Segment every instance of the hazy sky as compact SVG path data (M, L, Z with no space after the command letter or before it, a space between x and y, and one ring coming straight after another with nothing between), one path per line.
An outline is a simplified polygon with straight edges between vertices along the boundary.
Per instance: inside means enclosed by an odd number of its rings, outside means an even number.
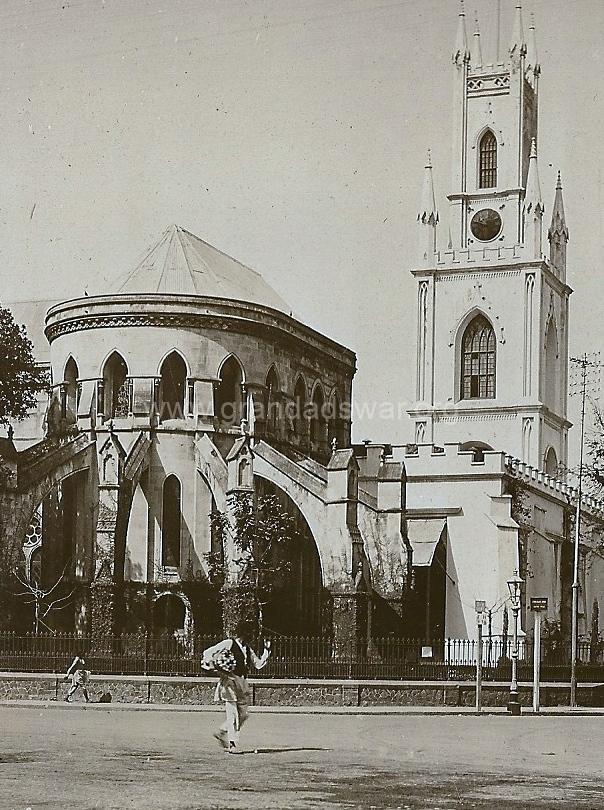
M173 221L262 273L303 320L358 352L355 401L405 401L413 396L415 283L407 270L415 264L416 226L426 148L431 147L445 243L450 176L452 77L450 58L457 25L458 0L30 0L2 0L0 7L0 62L2 100L0 122L0 253L3 300L70 297L105 291ZM541 64L539 141L541 181L549 224L557 168L561 168L570 236L568 281L572 285L571 352L602 349L602 180L604 117L602 101L604 6L603 0L537 0L525 6L525 28L534 10ZM355 439L408 441L412 432L406 419L390 425L362 418L355 426ZM477 8L486 52L493 52L497 0L478 0L467 4L470 34ZM515 2L502 0L501 45L507 47Z

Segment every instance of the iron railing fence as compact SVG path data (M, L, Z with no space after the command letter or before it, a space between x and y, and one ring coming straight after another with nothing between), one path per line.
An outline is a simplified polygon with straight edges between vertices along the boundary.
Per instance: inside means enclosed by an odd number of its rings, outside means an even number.
M418 639L375 638L361 644L353 641L345 643L326 637L278 637L273 639L272 654L267 667L255 674L259 677L298 678L437 680L474 680L478 648L477 641L465 639L436 640L430 643ZM192 676L204 674L200 665L202 651L219 639L214 636L196 636L189 639L166 636L158 638L143 634L133 634L110 637L81 636L76 634L33 634L20 636L12 633L0 633L0 671L63 673L77 654L83 655L92 673L113 675L168 675ZM483 680L510 680L512 641L498 638L483 642ZM545 639L542 648L541 677L543 681L568 681L570 677L570 645ZM604 681L604 645L580 642L578 676L582 682ZM532 645L521 639L519 646L518 679L532 680Z

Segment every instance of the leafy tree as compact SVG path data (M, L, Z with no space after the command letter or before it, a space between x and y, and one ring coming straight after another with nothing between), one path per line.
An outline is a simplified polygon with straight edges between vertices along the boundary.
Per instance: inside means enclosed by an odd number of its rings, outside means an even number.
M236 493L231 498L226 512L215 511L211 517L212 529L220 544L220 550L208 556L211 577L215 583L223 585L230 580L247 591L261 632L263 627L264 608L268 604L275 589L286 584L291 567L291 550L300 538L294 517L286 511L278 497L272 494L253 497L243 493ZM232 550L229 556L229 546Z
M36 407L36 395L49 387L46 371L36 363L33 354L33 346L26 333L25 327L17 325L9 309L0 307L0 425L8 426L11 420L22 420L32 408Z

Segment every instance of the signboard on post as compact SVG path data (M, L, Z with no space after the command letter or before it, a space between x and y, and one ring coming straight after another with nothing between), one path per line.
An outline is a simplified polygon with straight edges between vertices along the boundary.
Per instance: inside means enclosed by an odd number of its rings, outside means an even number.
M548 609L548 597L530 597L530 609L535 612L534 635L534 651L533 655L534 661L533 694L533 709L536 714L540 709L540 669L541 647L541 614Z
M478 647L476 661L476 709L477 713L481 713L482 703L482 626L486 613L486 602L483 600L475 600L475 609L477 616L478 640Z

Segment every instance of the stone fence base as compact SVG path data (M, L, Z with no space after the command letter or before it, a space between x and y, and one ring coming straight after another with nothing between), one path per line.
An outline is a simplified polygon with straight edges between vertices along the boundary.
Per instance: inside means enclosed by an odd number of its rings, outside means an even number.
M475 701L475 687L473 682L380 681L376 680L354 681L287 679L250 679L253 706L448 706L472 707ZM187 704L209 705L213 703L215 679L191 677L113 676L93 675L89 687L90 699L96 702L103 693L109 692L114 702L124 703ZM0 673L0 700L64 700L69 685L60 675L35 673ZM562 683L543 683L540 690L540 702L542 706L563 706L569 704L569 685ZM497 682L483 683L482 698L483 706L506 706L509 698L509 684ZM578 684L577 696L579 706L594 707L604 706L604 684ZM532 684L520 683L519 698L522 705L530 706L532 702ZM82 699L81 694L76 693L73 701Z

